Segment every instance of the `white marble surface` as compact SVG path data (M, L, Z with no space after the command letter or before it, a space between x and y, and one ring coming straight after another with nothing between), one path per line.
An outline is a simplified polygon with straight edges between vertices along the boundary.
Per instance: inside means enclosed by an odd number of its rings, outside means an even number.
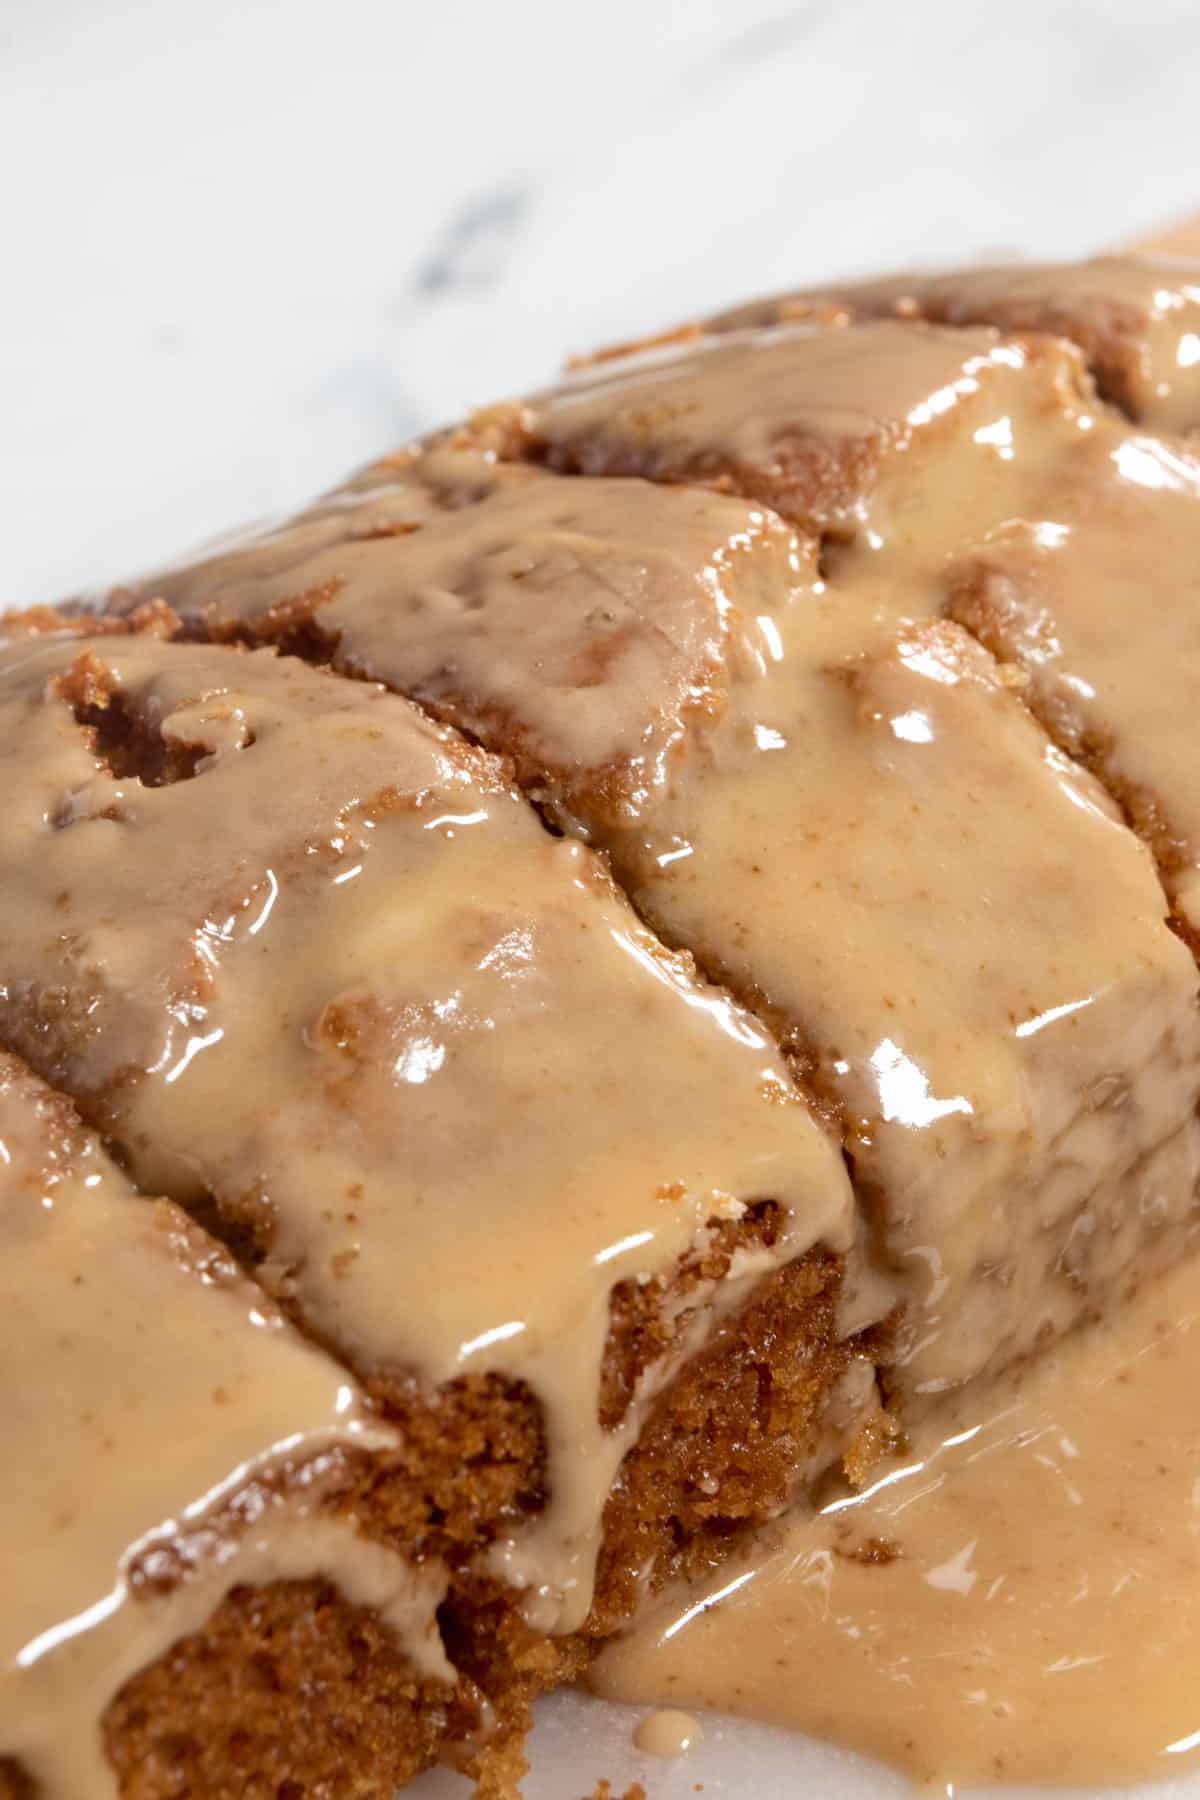
M1005 249L1081 252L1195 205L1200 13L1193 0L1010 0L998 8L953 1L612 0L588 9L566 0L338 0L0 0L0 601L33 601L129 572L233 521L293 501L409 431L546 376L568 350L676 319L699 306L812 276Z
M633 1729L644 1714L631 1708L607 1705L570 1692L553 1695L538 1707L538 1722L532 1741L532 1767L524 1785L524 1800L585 1800L601 1777L611 1782L613 1800L621 1800L629 1784L641 1782L647 1800L696 1800L698 1783L704 1800L956 1800L952 1789L929 1783L918 1790L909 1780L844 1750L800 1739L779 1729L708 1717L702 1742L684 1758L666 1762L637 1751L632 1744ZM1200 1800L1200 1776L1171 1778L1167 1777L1141 1789L1088 1790L995 1788L970 1790L969 1800ZM401 1800L470 1800L470 1785L458 1777L438 1770L406 1788Z

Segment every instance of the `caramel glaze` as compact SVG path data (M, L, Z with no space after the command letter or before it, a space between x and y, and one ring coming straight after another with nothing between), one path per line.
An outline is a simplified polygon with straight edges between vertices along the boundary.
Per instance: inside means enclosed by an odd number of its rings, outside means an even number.
M1197 1047L1194 966L1165 923L1166 903L1151 860L1123 823L1115 752L1087 757L1112 792L1062 752L1082 747L1060 724L1053 742L1029 715L1037 688L1027 667L979 647L964 593L975 547L1043 509L1046 496L1120 479L1145 440L1097 404L1072 346L893 322L730 333L605 368L523 407L493 410L425 455L393 458L314 511L243 548L144 584L211 630L279 637L303 614L336 667L382 679L513 756L522 780L568 829L603 846L638 908L669 941L692 949L767 1020L841 1120L861 1195L886 1259L911 1301L896 1386L924 1397L1009 1361L1123 1294L1131 1279L1176 1256L1195 1230ZM1125 659L1127 694L1155 679L1181 686L1174 729L1155 717L1165 816L1187 816L1187 658L1162 673L1157 652ZM1119 661L1131 591L1112 584L1095 634ZM691 530L692 559L680 563L679 529Z
M795 1519L704 1586L664 1595L588 1675L589 1685L610 1698L675 1707L710 1707L811 1732L887 1760L937 1794L999 1782L1064 1784L1086 1793L1195 1768L1198 1750L1196 1672L1200 1659L1200 1446L1195 1427L1200 1281L1194 1259L1091 1332L1067 1339L1038 1363L947 1399L918 1429L906 1454L879 1468L864 1494L837 1496L816 1517Z
M1189 432L1200 426L1200 270L1195 262L1171 255L1169 233L1160 253L1142 256L1109 256L1077 264L998 266L931 274L903 275L782 296L733 309L711 322L715 329L741 329L783 319L815 316L920 318L955 326L993 325L1008 331L1052 334L1077 343L1088 359L1101 393L1139 424L1170 432Z
M47 1795L93 1800L115 1791L101 1736L101 1716L124 1682L207 1616L231 1588L319 1575L334 1579L342 1595L379 1613L423 1677L453 1685L434 1617L446 1580L434 1564L421 1571L333 1516L338 1497L354 1490L371 1452L393 1441L344 1370L299 1337L263 1293L240 1274L225 1252L168 1202L140 1200L68 1107L11 1057L0 1053L0 1298L9 1345L0 1397L0 1433L10 1458L0 1490L0 1570L5 1596L0 1635L0 1746Z
M835 1273L849 1256L843 1337L891 1309L895 1294L857 1258L852 1197L838 1146L796 1091L786 1062L761 1025L639 924L591 849L548 833L497 762L377 686L339 681L272 652L172 643L148 630L126 635L16 634L0 658L5 833L0 852L0 1034L102 1126L140 1185L214 1218L289 1314L346 1362L378 1405L476 1373L502 1376L535 1396L546 1438L545 1503L480 1552L482 1568L519 1595L537 1630L574 1631L587 1617L606 1498L660 1388L770 1276L821 1244ZM809 1480L855 1442L876 1409L870 1361L847 1345L794 1448L794 1486ZM627 1283L662 1296L644 1328L666 1348L634 1362L629 1390L602 1409L601 1372L615 1291ZM46 1494L70 1491L61 1469L18 1497L19 1541L40 1529ZM74 1595L69 1568L40 1629L84 1613L98 1594ZM717 1256L721 1236L766 1206L774 1224ZM238 1397L233 1415L255 1445L261 1421ZM260 1547L268 1569L288 1553L268 1529ZM181 1356L195 1354L188 1320L172 1316ZM105 1389L134 1352L114 1341ZM691 1259L695 1274L674 1293L666 1280ZM107 1539L94 1552L107 1569L116 1551ZM177 1631L198 1616L180 1604Z

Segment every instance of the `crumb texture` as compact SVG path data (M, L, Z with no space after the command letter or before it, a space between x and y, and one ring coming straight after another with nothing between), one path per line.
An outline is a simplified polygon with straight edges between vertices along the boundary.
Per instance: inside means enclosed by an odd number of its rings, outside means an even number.
M178 1641L166 1655L127 1684L105 1713L104 1736L123 1800L190 1800L194 1794L232 1793L259 1800L385 1800L434 1759L441 1744L472 1729L478 1716L468 1707L458 1713L443 1684L423 1683L380 1623L367 1609L347 1605L327 1582L313 1581L231 1591L201 1632Z

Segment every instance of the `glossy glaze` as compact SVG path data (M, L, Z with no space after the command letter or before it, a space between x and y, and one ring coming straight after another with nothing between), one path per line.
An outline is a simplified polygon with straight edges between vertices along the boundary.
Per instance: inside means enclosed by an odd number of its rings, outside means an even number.
M552 1501L518 1541L496 1548L497 1568L529 1593L538 1621L567 1630L587 1614L604 1500L667 1364L654 1368L618 1430L602 1429L597 1395L614 1285L667 1273L719 1223L766 1199L782 1207L777 1241L745 1251L674 1351L685 1356L762 1275L819 1242L845 1250L853 1234L850 1192L837 1148L803 1104L764 1029L641 928L589 849L549 836L497 766L380 689L334 679L271 655L116 639L14 647L0 671L0 714L20 754L4 764L4 1029L46 1072L101 1113L143 1185L191 1201L207 1195L258 1234L266 1253L257 1275L365 1378L410 1373L429 1388L466 1371L497 1371L528 1383L544 1411ZM200 756L188 778L153 786L98 761L65 696L62 681L111 687L159 740ZM74 1005L56 1012L64 980Z
M1107 419L1078 444L1034 505L994 528L950 569L950 609L1003 659L1018 666L1026 678L1024 696L1062 745L1098 769L1153 847L1176 910L1193 932L1200 927L1200 781L1196 777L1193 743L1200 706L1200 580L1195 552L1200 501L1200 462L1188 444L1120 431Z
M1163 601L1158 635L1136 632L1139 593L1107 549L1123 533L1147 463L1184 470L1185 453L1147 441L1095 399L1080 355L1068 344L893 321L796 325L684 341L584 373L561 391L483 415L448 448L380 467L240 555L213 557L149 583L190 616L265 629L290 597L338 582L316 615L334 661L408 691L515 757L523 783L571 829L604 846L638 907L669 941L693 950L768 1020L839 1115L867 1212L910 1301L902 1380L909 1395L927 1395L1008 1360L1110 1303L1132 1263L1172 1260L1193 1230L1199 1057L1193 964L1167 928L1161 881L1109 793L1068 752L1083 748L1053 715L1014 636L987 635L961 599L973 558L1048 506L1081 516L1080 658L1085 614L1137 713L1124 734L1182 820L1193 804L1187 604L1194 495L1178 496L1176 536L1147 551ZM601 654L603 596L636 591L637 681ZM363 547L347 527L355 516L366 534L378 505L413 528ZM655 654L657 630L708 649L689 663ZM321 519L336 520L338 542L310 560L304 546ZM519 453L582 472L569 477L494 460ZM661 743L664 719L671 739L648 782L640 742ZM711 631L713 576L723 589L723 634ZM1149 718L1145 700L1157 683L1174 698ZM1119 794L1114 761L1087 757ZM598 755L594 718L611 728Z
M461 1370L494 1370L529 1383L547 1419L551 1500L538 1524L495 1549L490 1566L523 1589L536 1624L567 1630L585 1615L604 1495L666 1366L654 1369L619 1433L600 1430L595 1401L613 1283L657 1278L755 1198L783 1204L779 1244L738 1260L699 1331L770 1268L819 1240L852 1254L841 1308L846 1331L905 1310L879 1351L907 1411L1034 1404L986 1381L1129 1304L1132 1291L1195 1247L1200 1039L1193 958L1196 848L1193 450L1131 424L1091 385L1159 424L1187 419L1189 284L1168 305L1133 266L1102 264L1059 278L971 278L936 301L951 327L925 325L913 296L798 304L802 321L702 334L482 416L433 448L387 459L298 517L131 590L167 597L194 626L269 640L401 691L511 760L501 765L382 691L262 655L132 641L11 646L0 674L12 758L1 891L8 1030L115 1132L141 1181L238 1209L267 1243L264 1277L367 1377L398 1366L431 1385ZM1017 1739L984 1739L980 1755L1053 1774L1057 1739L1033 1637L1041 1590L1012 1584L1013 1540L996 1539L995 1568L1010 1586ZM190 766L171 788L102 765L67 690L106 682ZM1125 1481L1137 1516L1158 1503L1119 1409L1087 1401L1076 1425L1091 1434L1088 1559L1105 1568L1104 1482ZM955 1416L1005 1472L1008 1524L1054 1557L1054 1529L1016 1435L970 1410ZM848 1666L843 1711L803 1714L763 1677L761 1707L863 1743L868 1714ZM1047 1407L1108 1386L1067 1346L1047 1368ZM972 1568L922 1541L900 1560L936 1598ZM1139 1769L1157 1725L1108 1739L1107 1763ZM797 1095L796 1078L843 1140L858 1190L853 1204L837 1150ZM878 1629L903 1633L920 1610L898 1580ZM1149 1572L1144 1636L1164 1605L1168 1552ZM864 1520L917 1477L902 1470L860 1504ZM952 1488L985 1527L971 1459ZM550 836L509 780L510 767L563 837ZM797 1454L800 1476L833 1454L825 1438ZM744 1590L790 1598L789 1584L749 1575ZM990 1768L947 1745L969 1779ZM932 1422L928 1465L947 1467ZM699 979L691 955L741 1002Z
M863 1495L838 1497L813 1519L797 1521L752 1560L722 1571L705 1590L663 1597L629 1638L607 1651L590 1679L608 1697L672 1706L706 1706L801 1729L883 1757L938 1794L996 1782L1064 1784L1086 1790L1186 1771L1198 1757L1196 1671L1200 1661L1200 1447L1195 1428L1195 1394L1200 1344L1200 1277L1192 1265L1142 1295L1104 1327L1061 1346L1038 1366L947 1403L923 1424L907 1454L879 1470Z
M692 1715L675 1709L664 1709L650 1713L641 1721L634 1734L634 1742L637 1748L653 1756L670 1759L681 1757L703 1739L702 1723Z
M10 1459L0 1486L0 1743L51 1796L95 1800L116 1791L101 1743L100 1716L126 1679L203 1621L231 1586L318 1574L333 1578L348 1597L380 1607L403 1645L426 1672L450 1677L434 1618L442 1587L436 1569L419 1575L401 1558L359 1538L352 1525L313 1516L346 1456L392 1443L346 1372L303 1340L223 1253L168 1203L141 1199L67 1108L12 1058L0 1054L0 1299L8 1345L0 1401L0 1431Z
M1149 255L1113 255L1075 264L987 266L945 273L911 274L785 296L731 311L715 323L726 330L842 307L848 316L926 318L956 326L994 325L1008 331L1048 333L1074 341L1084 348L1103 392L1140 424L1173 433L1195 430L1200 423L1200 283L1193 228L1148 247Z

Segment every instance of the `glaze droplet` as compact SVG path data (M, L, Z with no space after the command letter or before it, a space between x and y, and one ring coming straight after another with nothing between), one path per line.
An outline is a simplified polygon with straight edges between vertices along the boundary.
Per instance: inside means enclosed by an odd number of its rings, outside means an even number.
M666 1709L648 1714L639 1724L634 1733L634 1742L637 1748L649 1754L667 1758L681 1757L703 1739L702 1725L694 1716L678 1710Z

